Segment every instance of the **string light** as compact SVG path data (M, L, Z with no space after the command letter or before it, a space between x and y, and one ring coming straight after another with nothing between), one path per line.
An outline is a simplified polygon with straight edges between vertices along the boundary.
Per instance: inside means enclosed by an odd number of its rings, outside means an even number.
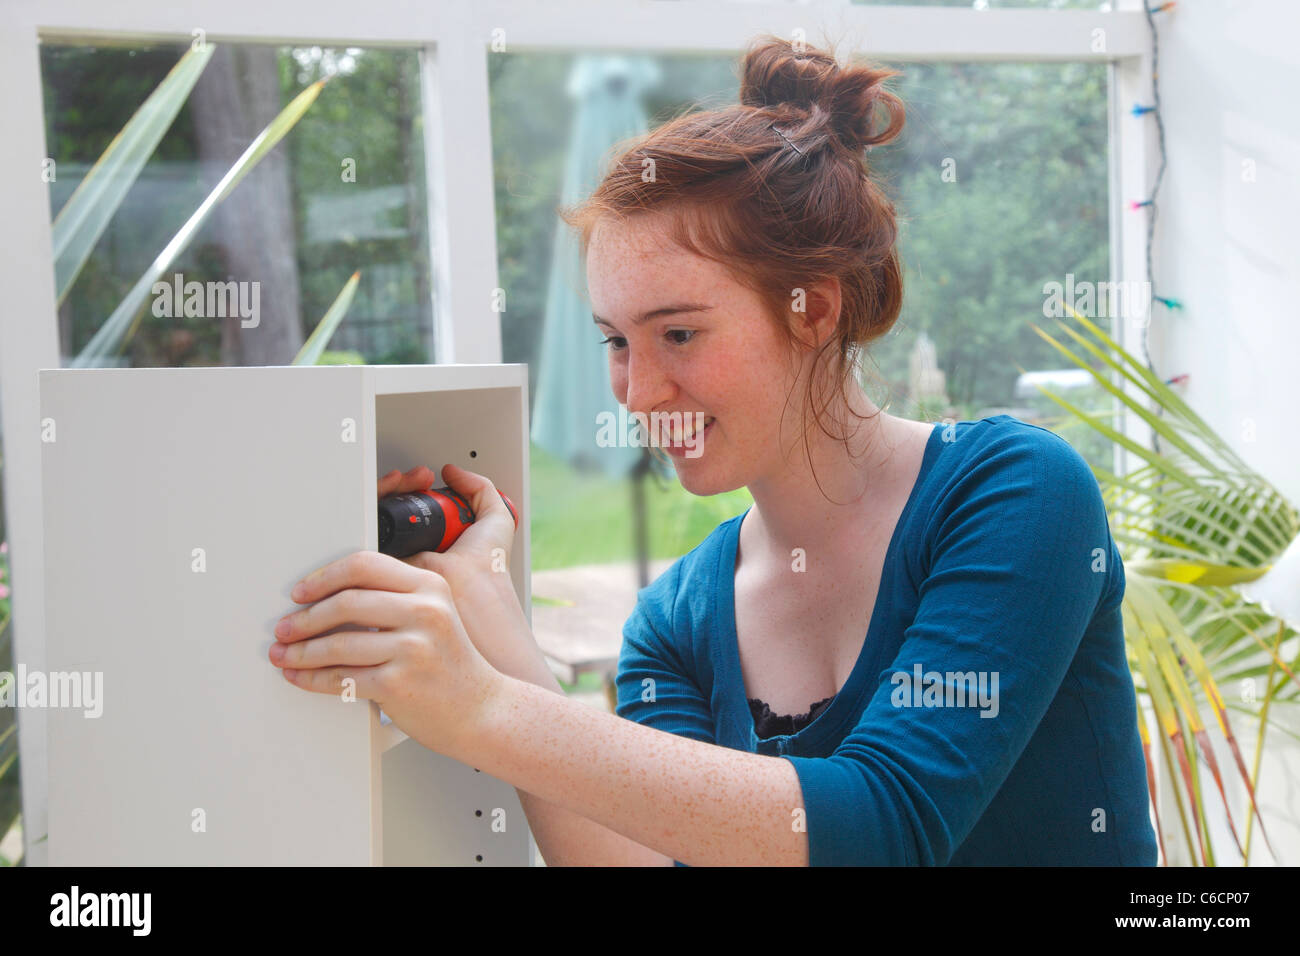
M1158 70L1158 37L1153 15L1171 11L1177 4L1172 1L1144 8L1151 36L1152 86L1152 105L1135 104L1130 111L1134 117L1141 117L1151 113L1156 123L1160 162L1150 197L1143 200L1131 200L1128 207L1134 212L1149 207L1145 252L1148 281L1152 290L1152 301L1159 303L1169 310L1181 309L1182 305L1177 299L1155 294L1155 279L1152 264L1152 248L1155 224L1158 209L1156 201L1166 166L1165 138L1159 93ZM1148 344L1149 321L1142 324L1142 349L1147 367L1154 374L1158 375L1151 359ZM1186 383L1190 377L1185 373L1163 380L1169 385ZM1153 451L1160 453L1159 433L1152 431ZM1163 408L1157 405L1157 414L1163 414Z

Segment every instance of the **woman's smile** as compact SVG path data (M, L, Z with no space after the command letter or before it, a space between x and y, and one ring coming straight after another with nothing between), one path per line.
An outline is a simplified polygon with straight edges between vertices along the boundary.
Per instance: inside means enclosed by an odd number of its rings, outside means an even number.
M676 457L697 457L704 452L702 446L704 439L716 422L714 418L706 417L707 424L700 430L676 439L671 439L664 446L669 453Z

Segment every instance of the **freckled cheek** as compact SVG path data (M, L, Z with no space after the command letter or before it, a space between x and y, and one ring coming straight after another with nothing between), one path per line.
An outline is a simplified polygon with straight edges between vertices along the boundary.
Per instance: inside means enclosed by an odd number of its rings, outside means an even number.
M619 404L626 405L628 388L628 380L625 367L611 360L609 364L611 387L614 395Z
M735 367L724 363L702 370L697 379L701 388L701 399L708 397L707 405L710 413L722 414L733 408L746 409L765 396L766 383L745 375L737 376Z

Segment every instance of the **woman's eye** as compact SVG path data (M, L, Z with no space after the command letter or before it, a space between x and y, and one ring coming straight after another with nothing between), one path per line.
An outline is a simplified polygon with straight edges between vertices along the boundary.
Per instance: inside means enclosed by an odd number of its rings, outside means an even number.
M674 340L675 344L684 345L689 343L697 332L694 330L671 330L665 333L666 336L688 336L685 340L678 339ZM597 344L609 344L612 351L621 351L626 347L626 343L622 337L607 337L601 340Z

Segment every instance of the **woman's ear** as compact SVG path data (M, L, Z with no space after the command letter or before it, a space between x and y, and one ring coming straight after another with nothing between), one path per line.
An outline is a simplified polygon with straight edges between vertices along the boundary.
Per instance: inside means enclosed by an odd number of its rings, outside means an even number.
M810 285L802 298L803 311L798 309L799 301L797 297L794 313L794 327L800 341L815 349L820 348L838 327L842 302L840 281L835 276Z

